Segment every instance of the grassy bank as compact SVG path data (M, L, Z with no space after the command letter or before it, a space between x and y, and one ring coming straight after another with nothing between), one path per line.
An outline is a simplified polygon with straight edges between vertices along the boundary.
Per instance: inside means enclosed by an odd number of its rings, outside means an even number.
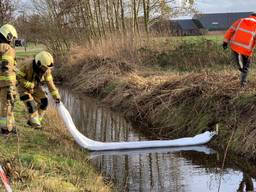
M0 145L0 162L11 179L11 186L13 187L13 191L50 192L70 192L87 191L104 192L111 191L111 185L104 182L103 178L93 168L88 161L88 157L86 151L80 149L70 137L66 131L54 108L49 108L43 130L34 130L26 125L25 110L23 104L18 102L16 106L15 113L17 124L18 132L17 136L2 137ZM0 184L1 192L3 188Z
M131 47L131 42L116 43L104 42L89 48L74 48L63 65L59 66L56 74L58 78L75 91L99 97L115 110L122 111L125 117L135 123L138 128L154 137L174 138L194 135L212 127L217 123L220 125L220 134L210 145L225 149L234 129L234 133L230 145L230 150L249 159L256 159L256 153L254 135L256 131L254 126L256 122L255 114L256 110L255 106L256 100L255 94L256 80L254 76L250 76L250 82L246 89L241 89L239 85L239 74L230 61L230 53L221 49L219 42L211 41L204 39L196 42L192 41L180 42L166 41L159 44L150 40L149 43L134 41ZM252 73L256 73L253 68Z
M16 52L16 58L19 59L30 57L33 57L34 56L41 51L45 49L45 46L41 44L36 44L28 43L28 44L25 49L25 47L17 47L15 48Z

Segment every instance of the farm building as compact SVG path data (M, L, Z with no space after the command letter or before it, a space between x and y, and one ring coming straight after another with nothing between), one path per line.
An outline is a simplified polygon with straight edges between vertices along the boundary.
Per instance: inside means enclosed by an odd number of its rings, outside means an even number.
M235 13L222 13L204 14L197 14L193 16L192 20L196 23L199 28L201 28L205 29L209 31L220 31L227 30L234 22L240 18L244 18L250 16L251 12L239 12Z
M251 13L252 12L238 12L234 13L219 13L199 14L195 14L192 19L188 19L164 20L166 21L160 20L150 27L152 31L162 32L166 32L173 35L201 35L207 33L212 33L227 30L237 19L242 18L248 17Z
M200 34L200 30L193 20L191 19L184 19L180 20L162 20L155 23L151 27L151 31L157 32L158 33L162 33L174 35L198 35Z
M195 35L200 34L200 30L192 19L185 19L183 20L177 20L171 21L171 26L173 23L173 25L175 24L176 25L178 29L176 34L183 35Z

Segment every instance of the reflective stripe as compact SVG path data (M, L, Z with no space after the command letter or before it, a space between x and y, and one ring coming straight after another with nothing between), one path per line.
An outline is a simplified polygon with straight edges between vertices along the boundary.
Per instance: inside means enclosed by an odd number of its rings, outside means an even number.
M25 82L24 83L24 87L27 88L32 88L33 87L33 83L32 83L28 81L27 81Z
M235 40L235 38L237 34L237 32L236 34L237 30L240 26L243 20L244 19L241 19L237 26L235 30L235 32L232 38L231 39L231 43L234 38Z
M253 46L254 38L252 37L248 45L246 44L241 43L234 40L236 38L232 38L230 42L234 44L242 47L246 49L251 50L253 49Z
M25 77L27 75L25 73L20 70L16 68L15 70L17 74L18 75L22 77Z
M0 81L15 81L16 80L16 76L0 76Z
M59 94L57 90L50 93L52 94L50 95L55 96L59 96Z
M46 81L52 81L53 79L52 75L48 75L46 78Z
M5 55L3 55L2 58L2 60L6 60L10 62L15 63L15 59L13 57Z
M255 32L241 28L238 28L236 31L240 30L241 31L252 34L253 36Z
M1 121L0 119L0 124L2 125L6 125L7 124L7 120L2 119Z
M0 117L0 127L2 128L6 128L7 124L7 118L5 117Z
M27 88L28 88L29 84L29 82L24 82L24 87Z
M256 19L252 18L244 18L244 20L248 20L252 21L256 23Z
M245 44L239 43L235 41L231 40L230 42L233 44L237 45L246 49L251 50L251 46L250 45L246 46Z
M11 120L15 125L15 119L13 115L11 116Z

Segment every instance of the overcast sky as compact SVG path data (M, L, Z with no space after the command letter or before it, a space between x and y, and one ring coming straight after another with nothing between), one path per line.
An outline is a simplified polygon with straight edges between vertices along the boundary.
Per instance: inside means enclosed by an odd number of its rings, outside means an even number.
M256 11L256 0L196 0L196 6L199 10L200 12L205 13L211 13L230 12L243 12L250 11L248 12L255 11Z
M252 11L256 11L256 0L195 0L196 2L196 8L202 13L211 13L230 12L242 12L247 11L251 12ZM30 2L30 0L21 0L21 2ZM178 2L183 0L176 0Z

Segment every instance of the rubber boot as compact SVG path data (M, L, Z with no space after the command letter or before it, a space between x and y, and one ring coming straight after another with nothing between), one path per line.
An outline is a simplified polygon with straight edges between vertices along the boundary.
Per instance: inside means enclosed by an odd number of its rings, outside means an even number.
M247 79L248 73L241 72L240 81L241 84L240 84L243 89L247 84Z
M5 129L1 128L1 133L2 135L6 135L7 136L11 134L16 135L17 133L16 127L13 127L11 131L10 131L7 129Z
M38 111L39 117L39 119L42 125L42 123L43 119L46 112L46 110L39 109Z
M35 113L31 114L30 113L30 118L27 123L29 125L35 128L36 129L41 129L42 128L38 113L37 110Z

